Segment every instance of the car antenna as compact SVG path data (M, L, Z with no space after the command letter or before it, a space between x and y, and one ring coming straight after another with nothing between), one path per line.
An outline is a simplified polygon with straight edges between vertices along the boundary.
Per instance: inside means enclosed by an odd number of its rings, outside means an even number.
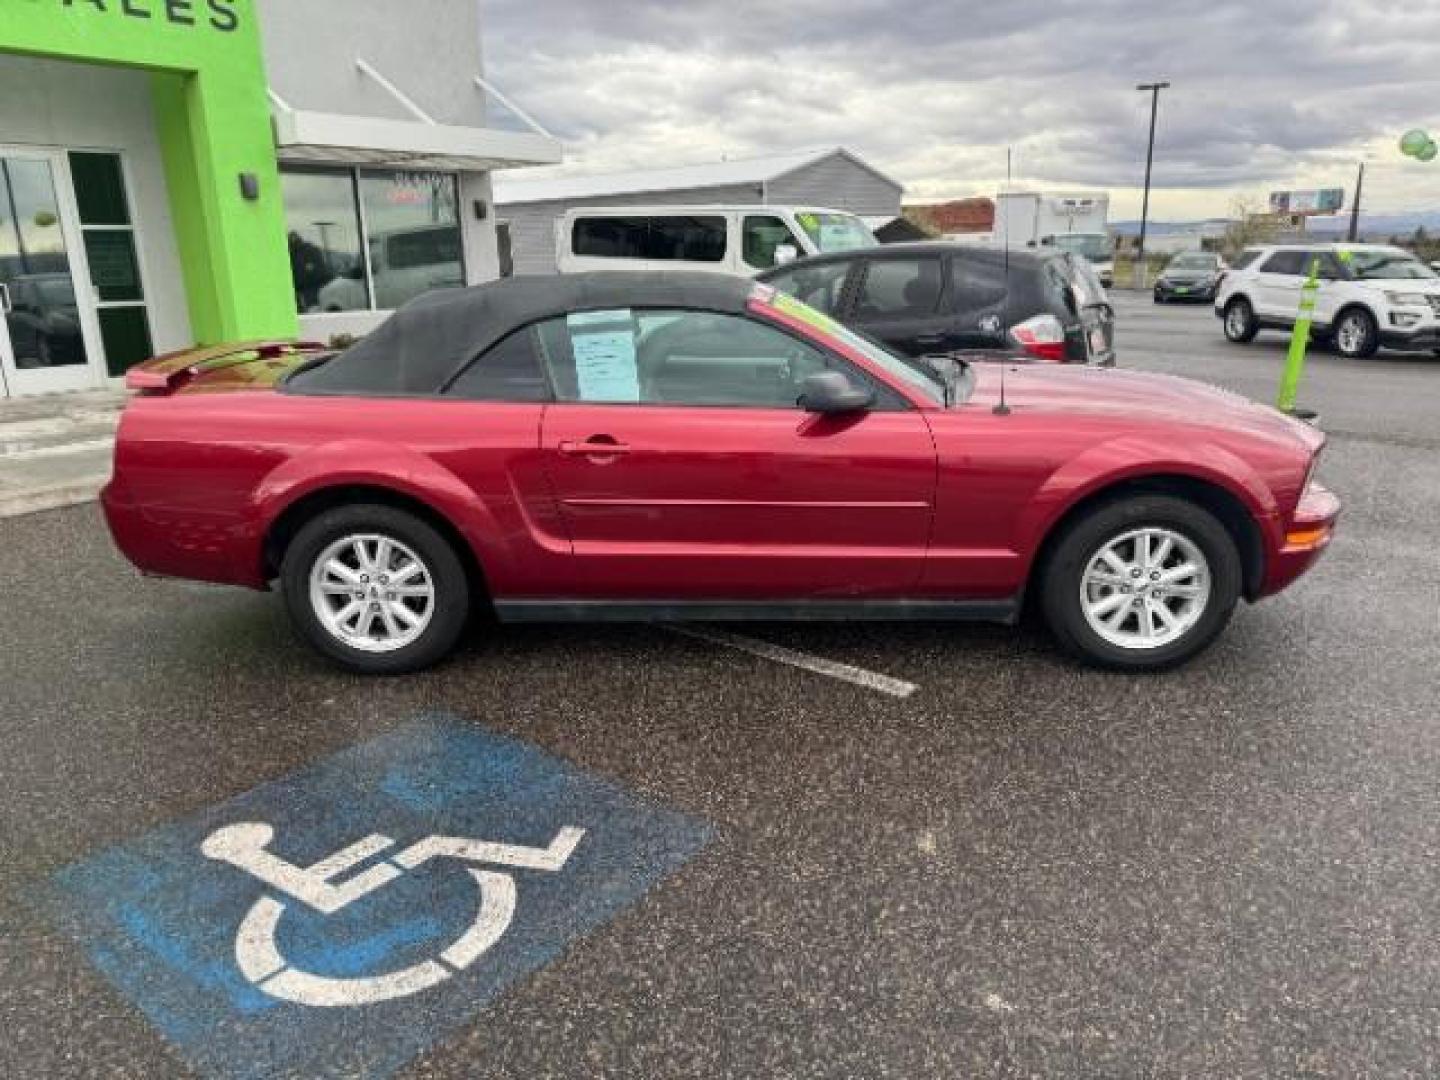
M1002 335L1001 344L1003 349L1005 341L1004 335L1008 334L1011 284L1010 275L1010 249L1009 226L1010 216L1008 209L1003 216L1002 231L1003 257L1003 283L1004 287L1000 330ZM1002 360L1000 368L1000 391L999 400L992 410L993 415L1008 416L1011 412L1006 400L1006 369L1008 361ZM1006 178L1005 191L1007 196L1011 189L1012 175L1012 148L1007 147L1006 156ZM995 211L999 212L998 202Z

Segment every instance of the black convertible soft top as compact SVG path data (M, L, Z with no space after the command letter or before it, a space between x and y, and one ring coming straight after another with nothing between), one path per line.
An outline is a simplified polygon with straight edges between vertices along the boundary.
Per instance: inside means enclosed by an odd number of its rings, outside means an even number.
M285 392L301 394L433 394L470 360L515 330L532 323L573 312L631 308L679 308L741 314L755 286L750 279L723 273L660 273L592 273L558 276L521 276L472 287L429 292L404 305L370 335L322 365L297 371L284 385Z

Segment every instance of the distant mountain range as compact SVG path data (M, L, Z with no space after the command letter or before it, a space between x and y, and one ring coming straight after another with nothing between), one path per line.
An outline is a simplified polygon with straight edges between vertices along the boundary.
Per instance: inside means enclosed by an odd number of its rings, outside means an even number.
M1420 211L1373 214L1361 211L1360 230L1364 236L1387 239L1392 236L1409 236L1422 227L1429 233L1440 236L1440 211ZM1157 236L1192 233L1217 234L1224 231L1228 219L1219 218L1177 222L1150 221L1147 227L1148 235ZM1307 231L1312 234L1327 235L1346 232L1349 226L1349 213L1310 218ZM1139 220L1110 222L1109 229L1120 236L1138 236L1140 229Z

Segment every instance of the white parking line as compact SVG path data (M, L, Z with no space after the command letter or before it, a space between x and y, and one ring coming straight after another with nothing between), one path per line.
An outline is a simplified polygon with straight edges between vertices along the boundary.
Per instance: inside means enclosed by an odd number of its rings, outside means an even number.
M851 683L880 693L899 698L908 698L920 688L915 684L864 669L814 656L755 639L732 634L706 627L673 624L668 627L675 633L736 649L759 657Z

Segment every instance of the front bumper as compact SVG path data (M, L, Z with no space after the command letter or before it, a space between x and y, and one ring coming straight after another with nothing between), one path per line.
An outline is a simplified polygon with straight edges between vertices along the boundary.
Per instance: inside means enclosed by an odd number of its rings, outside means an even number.
M1390 326L1381 328L1379 336L1380 344L1387 348L1402 350L1419 350L1440 348L1440 326L1423 324L1415 328L1405 329Z
M1269 560L1260 594L1267 597L1285 589L1314 565L1330 544L1342 507L1338 496L1313 480L1302 496L1279 548Z

